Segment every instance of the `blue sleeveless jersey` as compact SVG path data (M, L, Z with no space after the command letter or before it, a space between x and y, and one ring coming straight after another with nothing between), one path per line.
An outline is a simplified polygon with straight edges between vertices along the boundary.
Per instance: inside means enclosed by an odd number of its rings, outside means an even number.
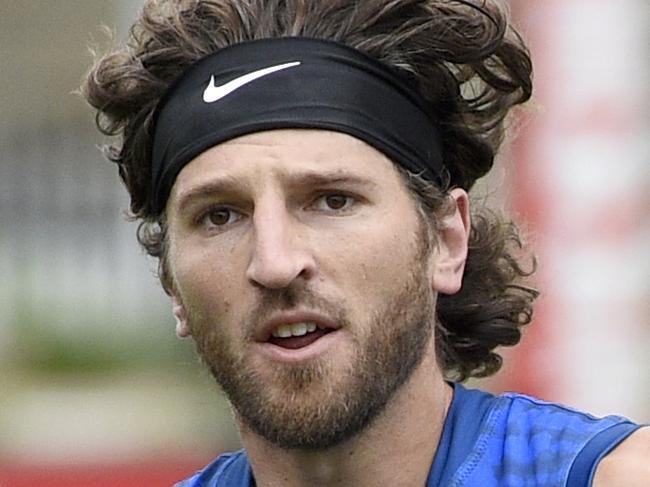
M542 401L519 394L505 394L497 397L477 390L469 390L455 383L454 397L443 430L438 451L434 457L426 487L590 487L598 461L640 426L616 415L600 418L559 405ZM222 455L206 468L185 481L179 483L174 487L255 487L251 468L245 450Z

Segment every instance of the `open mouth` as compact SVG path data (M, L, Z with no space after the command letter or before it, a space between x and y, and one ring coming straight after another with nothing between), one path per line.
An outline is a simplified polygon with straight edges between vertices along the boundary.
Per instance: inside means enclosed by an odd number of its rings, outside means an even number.
M333 331L335 329L320 327L314 323L308 322L302 323L283 324L278 326L274 329L268 342L279 347L287 349L297 349L309 346L323 336Z

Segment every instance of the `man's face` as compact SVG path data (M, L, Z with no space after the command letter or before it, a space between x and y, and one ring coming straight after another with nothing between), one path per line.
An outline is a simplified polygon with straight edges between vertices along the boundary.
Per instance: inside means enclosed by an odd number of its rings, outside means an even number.
M344 134L317 130L277 130L244 136L211 148L183 168L176 181L168 202L169 262L177 299L183 304L197 349L231 401L240 421L267 440L286 448L324 448L337 444L363 429L374 419L431 348L435 301L430 282L432 264L427 233L398 172L387 158L365 143Z

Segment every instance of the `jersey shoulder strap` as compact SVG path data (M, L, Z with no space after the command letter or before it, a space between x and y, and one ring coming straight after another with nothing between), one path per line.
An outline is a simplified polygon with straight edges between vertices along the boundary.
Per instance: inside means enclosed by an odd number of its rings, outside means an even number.
M547 485L573 487L589 487L597 462L639 426L622 417L612 416L601 418L558 404L546 402L521 394L505 394L493 402L491 410L483 423L470 454L455 474L449 485L455 487L466 487L478 485L486 487L512 487L524 485Z

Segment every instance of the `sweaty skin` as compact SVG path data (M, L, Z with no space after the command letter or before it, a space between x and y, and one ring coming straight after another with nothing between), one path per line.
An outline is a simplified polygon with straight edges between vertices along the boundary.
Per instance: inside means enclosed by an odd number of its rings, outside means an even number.
M276 425L273 442L251 426L250 416L236 415L258 486L417 486L425 483L452 393L437 366L432 335L426 332L421 354L401 386L391 393L378 416L351 437L321 449L283 448L277 442L321 438L317 423L346 419L321 412L328 409L346 411L345 404L368 385L363 382L381 363L366 364L364 358L390 357L391 338L431 328L437 292L454 293L459 289L466 255L469 220L467 196L463 190L451 191L457 209L443 219L443 229L432 246L423 246L423 228L415 205L393 163L369 145L345 134L318 130L277 130L240 137L207 150L181 170L168 200L169 264L174 284L173 296L180 335L192 335L205 362L232 391L246 390L260 400L259 423ZM275 346L267 341L271 330L283 322L314 321L330 328L328 334L305 347L293 350ZM425 307L411 308L400 292L416 290ZM276 432L283 425L296 431Z

